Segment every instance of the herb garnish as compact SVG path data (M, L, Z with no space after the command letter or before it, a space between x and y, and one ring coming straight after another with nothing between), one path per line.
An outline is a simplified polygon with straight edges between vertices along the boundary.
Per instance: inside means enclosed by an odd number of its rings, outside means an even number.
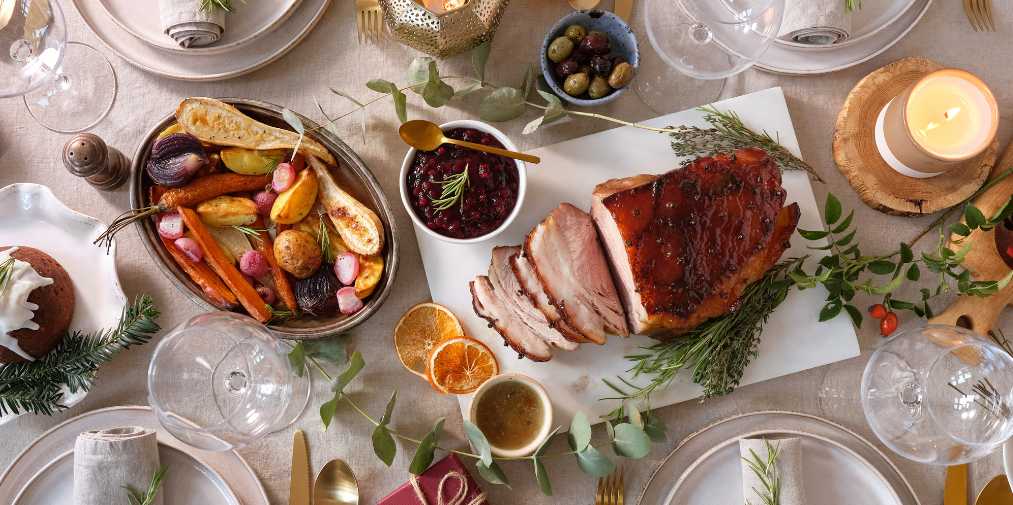
M467 164L461 173L451 175L442 181L439 181L442 185L440 198L433 200L434 209L438 211L444 211L450 209L460 200L463 209L463 199L464 193L469 183L469 168Z
M760 482L763 489L753 488L754 493L761 498L761 505L780 505L781 477L776 465L780 454L780 446L773 444L768 440L764 439L766 451L766 458L762 458L751 448L749 457L742 458L752 472ZM751 505L750 501L746 498L745 505Z
M862 0L844 0L845 6L846 11L851 12L857 9L862 9Z
M269 230L265 229L260 229L254 228L250 226L240 225L234 225L233 228L247 236L260 240L260 234Z
M4 260L0 265L0 296L4 293L13 276L13 269L15 261L15 258L11 256Z
M200 9L203 12L208 13L215 9L219 9L228 12L232 11L232 0L201 0L201 4Z
M146 492L143 493L128 486L122 486L127 490L128 498L130 505L149 505L153 504L167 472L167 467L163 464L159 469L155 471Z
M318 242L321 249L322 256L324 263L331 264L335 263L335 258L331 246L329 231L325 219L327 216L326 212L321 211L318 213L319 219L318 238Z

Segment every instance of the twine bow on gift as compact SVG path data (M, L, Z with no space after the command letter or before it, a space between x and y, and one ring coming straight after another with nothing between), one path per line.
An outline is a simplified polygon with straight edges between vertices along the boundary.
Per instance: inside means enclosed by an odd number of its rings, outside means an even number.
M475 498L468 502L464 502L467 496L469 489L468 480L464 475L457 471L452 470L443 476L438 485L436 494L437 502L435 505L480 505L486 502L486 493L480 492ZM415 475L410 475L410 483L422 505L431 505L427 499ZM460 484L456 494L448 500L445 501L444 488L449 479L456 479Z

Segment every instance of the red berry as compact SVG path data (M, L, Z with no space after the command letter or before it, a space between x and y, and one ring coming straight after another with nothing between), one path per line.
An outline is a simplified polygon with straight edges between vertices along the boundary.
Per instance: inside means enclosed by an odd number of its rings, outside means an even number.
M1011 245L1007 247L1006 251L1006 255L1009 257L1013 258L1013 245Z
M887 310L883 304L874 304L868 308L869 313L873 318L882 320L883 318L887 316Z
M887 312L885 316L880 323L880 327L881 335L885 337L890 335L897 329L898 325L898 319L897 314L891 311Z

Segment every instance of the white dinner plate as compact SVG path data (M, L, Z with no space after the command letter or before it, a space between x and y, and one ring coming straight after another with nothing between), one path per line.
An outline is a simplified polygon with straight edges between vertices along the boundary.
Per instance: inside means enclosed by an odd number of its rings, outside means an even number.
M291 15L273 30L232 50L222 53L200 55L200 57L166 51L143 41L129 32L113 21L101 2L94 0L73 0L73 3L85 22L106 46L129 63L147 72L174 79L188 81L216 81L235 77L254 71L276 60L298 45L316 25L329 7L331 0L302 0L294 9ZM249 5L255 4L260 0L248 0Z
M75 307L69 330L90 332L117 326L127 301L119 281L115 261L115 244L108 250L91 244L106 229L106 225L93 218L74 211L58 200L47 186L20 182L0 189L0 246L29 246L43 251L59 262L68 273L74 286ZM73 394L66 390L62 402L67 408L80 402L86 393L80 390ZM0 416L0 425L10 422L16 415Z
M761 430L733 437L707 451L692 463L672 487L665 504L692 505L709 505L717 503L744 503L748 497L743 495L743 488L730 483L741 482L742 466L739 444L740 438L765 438L772 439L794 437L801 441L803 483L808 501L828 505L874 504L879 505L901 505L900 499L880 472L862 457L845 446L826 438L802 432L787 430Z
M833 45L821 45L805 44L779 38L774 40L776 44L808 51L829 51L838 50L845 47L857 45L874 36L899 21L919 0L890 0L886 1L872 1L863 3L861 8L855 9L852 13L852 24L849 39Z
M166 467L167 471L160 493L163 498L163 505L242 505L219 474L203 463L189 454L160 442L158 447L160 464ZM73 450L59 456L29 480L11 505L38 505L69 504L73 503L74 464Z
M0 498L19 497L16 505L34 505L62 503L72 503L73 473L73 449L76 438L81 432L125 426L135 426L157 430L161 460L168 468L164 489L164 505L269 505L264 488L252 470L236 451L206 452L193 449L174 438L160 426L150 407L126 406L102 409L86 413L68 420L44 433L27 447L0 476Z
M874 30L869 31L852 41L816 49L810 46L777 42L771 45L755 65L759 69L780 74L799 75L822 74L841 70L864 62L884 52L904 37L922 18L932 3L932 0L914 0L914 4L909 6L891 22ZM867 9L878 3L905 3L903 2L870 2L865 3Z
M919 501L910 484L883 452L864 438L839 425L812 415L778 411L767 411L739 415L719 421L687 437L668 455L649 480L638 502L642 505L687 505L725 503L742 503L741 468L737 439L755 434L783 434L803 437L803 463L805 483L810 502L822 505L886 504L919 505ZM812 499L816 492L819 500Z
M183 48L164 32L160 21L159 10L151 5L155 0L144 1L130 0L98 0L114 23L135 37L157 48L181 54L198 55L216 54L230 51L269 33L287 19L295 10L302 0L259 0L244 2L237 2L232 11L227 14L225 30L221 39L215 44L203 47Z

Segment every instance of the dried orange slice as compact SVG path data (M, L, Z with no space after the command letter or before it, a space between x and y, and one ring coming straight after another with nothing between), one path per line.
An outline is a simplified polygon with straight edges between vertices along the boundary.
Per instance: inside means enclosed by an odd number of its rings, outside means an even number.
M439 344L433 349L429 359L429 381L435 388L444 393L457 394L467 394L476 390L488 379L498 374L499 370L498 362L490 349L481 342L469 337L462 337L448 340Z
M405 368L417 375L424 378L428 378L426 370L428 359L433 348L438 344L449 339L462 336L464 332L460 323L456 316L447 308L434 303L423 303L410 308L401 318L394 329L394 342L398 356Z

